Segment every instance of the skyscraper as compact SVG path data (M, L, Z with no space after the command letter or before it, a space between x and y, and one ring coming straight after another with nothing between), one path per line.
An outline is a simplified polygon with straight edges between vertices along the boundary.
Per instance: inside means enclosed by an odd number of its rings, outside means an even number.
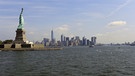
M55 45L55 42L53 30L51 30L51 41L50 45L53 46Z
M53 29L51 32L51 40L53 43L54 38L53 33Z
M92 46L93 45L97 44L96 43L96 37L91 37Z
M66 37L66 46L69 46L69 37Z
M43 38L43 42L44 46L49 46L49 39L47 38Z
M65 41L64 40L64 35L62 33L61 38L61 42Z
M87 45L87 38L86 40L85 35L82 40L82 45L85 46Z

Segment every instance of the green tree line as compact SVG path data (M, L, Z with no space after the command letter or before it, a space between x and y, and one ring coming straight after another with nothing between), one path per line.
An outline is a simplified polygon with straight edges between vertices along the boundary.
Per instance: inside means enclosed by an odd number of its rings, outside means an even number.
M6 40L4 41L0 40L0 44L10 44L14 41L11 39L10 40Z

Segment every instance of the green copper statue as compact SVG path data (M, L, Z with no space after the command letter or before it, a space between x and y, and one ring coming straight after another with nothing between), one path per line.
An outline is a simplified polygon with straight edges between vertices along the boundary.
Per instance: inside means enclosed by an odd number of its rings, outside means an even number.
M19 24L17 29L25 29L23 28L24 22L24 20L22 15L23 11L23 8L22 8L19 19Z

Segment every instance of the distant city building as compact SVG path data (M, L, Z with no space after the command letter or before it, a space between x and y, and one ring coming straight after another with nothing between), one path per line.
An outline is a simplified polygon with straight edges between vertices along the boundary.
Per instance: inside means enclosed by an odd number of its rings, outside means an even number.
M74 37L72 37L70 41L70 46L74 46Z
M64 43L66 41L66 37L64 35Z
M61 41L57 41L57 46L61 46Z
M64 46L64 35L62 33L61 38L61 46Z
M91 45L90 44L90 40L88 38L87 40L87 46Z
M83 46L83 42L84 41L80 40L80 45Z
M92 45L95 45L96 43L96 37L91 37L91 41Z
M79 36L76 36L75 38L76 40L80 40Z
M79 36L77 36L75 37L74 46L76 46L80 45L80 40Z
M33 44L42 44L42 42L37 41Z
M53 41L54 40L53 31L52 29L51 34L51 41Z
M66 46L69 46L69 37L66 37Z
M62 33L61 38L61 42L65 41L64 40L64 35Z
M44 42L42 43L46 46L63 46L61 47L66 46L86 46L95 45L96 43L96 37L91 37L91 42L89 39L85 38L85 35L82 39L82 41L79 36L72 37L70 40L70 38L65 36L62 34L60 38L62 38L58 41L57 42L54 38L54 34L52 29L51 31L51 38L50 42L48 38L44 38L43 40Z
M82 45L85 46L87 45L87 40L84 36L82 40Z
M51 39L50 46L55 46L55 42L53 30L51 32Z
M44 46L49 46L50 43L48 38L44 38L43 41Z

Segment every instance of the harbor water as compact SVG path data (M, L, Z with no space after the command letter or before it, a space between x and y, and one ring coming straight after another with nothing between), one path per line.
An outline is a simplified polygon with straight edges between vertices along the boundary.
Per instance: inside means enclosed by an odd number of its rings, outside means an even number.
M0 54L0 76L135 76L135 46L97 46L92 48L88 47L84 47L80 46L82 47L65 47L65 48L61 50L41 51L1 51Z

